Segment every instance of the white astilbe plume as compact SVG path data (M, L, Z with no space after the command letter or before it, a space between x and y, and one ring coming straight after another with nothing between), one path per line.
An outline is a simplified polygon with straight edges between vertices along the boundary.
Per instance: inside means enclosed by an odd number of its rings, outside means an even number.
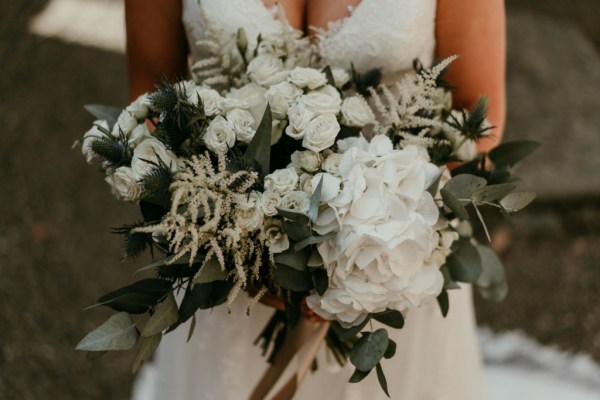
M439 117L440 111L444 108L444 104L440 103L437 93L439 89L436 80L449 64L458 57L454 56L448 58L431 68L420 71L416 74L408 74L400 81L388 86L382 85L375 89L369 88L371 96L371 106L378 115L379 122L375 128L376 133L391 134L400 138L400 147L413 144L429 147L436 142L426 136L431 129L442 127L442 122ZM420 132L415 136L414 129L421 128Z
M236 222L235 214L236 205L243 201L259 178L257 172L244 170L236 172L228 171L225 155L216 153L218 159L215 165L208 153L190 158L182 172L177 173L171 186L172 196L171 209L158 224L138 228L134 231L155 234L166 238L169 243L169 249L174 255L170 263L188 254L190 265L194 263L199 252L205 255L203 264L194 278L195 279L201 274L207 262L213 258L217 261L221 269L234 277L235 286L228 299L229 306L239 291L246 287L249 279L258 279L259 269L262 264L266 247L264 241L260 236L260 228L253 230L243 229Z

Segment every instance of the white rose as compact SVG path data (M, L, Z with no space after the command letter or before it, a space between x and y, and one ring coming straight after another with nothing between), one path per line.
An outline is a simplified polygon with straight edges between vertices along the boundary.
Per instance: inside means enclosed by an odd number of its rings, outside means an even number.
M126 110L123 110L118 117L117 122L113 127L111 134L116 137L120 137L123 133L127 138L133 130L138 124L137 120L133 114Z
M247 143L251 141L255 134L254 126L255 122L254 118L250 112L242 109L233 109L227 113L226 119L230 124L238 140Z
M262 195L262 199L261 206L264 215L269 216L275 216L277 213L277 209L279 206L281 199L279 195L275 192L270 190L266 190Z
M323 162L321 168L325 171L335 175L339 175L339 166L342 156L342 154L337 153L333 153L329 155L328 155Z
M231 99L244 101L247 105L247 109L251 112L255 120L254 129L257 129L265 111L267 103L265 96L265 89L255 83L250 83L238 89L232 89L228 95Z
M295 170L291 168L285 168L276 170L272 173L266 176L264 182L264 186L266 190L274 191L276 193L280 195L286 194L295 190L298 182L298 176Z
M308 150L304 151L295 151L291 156L291 160L293 164L296 168L302 169L308 172L316 172L320 167L322 160L322 156L318 153Z
M99 158L91 149L91 143L99 138L105 138L108 136L102 132L101 128L108 132L109 128L107 121L103 120L96 120L93 125L91 129L86 132L83 137L82 144L82 153L86 159L87 163L92 163Z
M322 72L316 69L310 68L296 67L291 71L289 76L287 80L300 88L307 88L310 90L314 90L320 87L325 85L327 83L327 79L326 75Z
M285 80L288 75L288 71L283 70L283 62L277 57L270 54L261 54L248 63L247 71L248 77L254 82L265 87L269 87Z
M341 89L344 85L350 81L350 76L346 70L337 68L333 68L332 73L336 87Z
M141 194L141 188L137 181L132 169L128 167L118 167L112 175L108 175L105 179L107 183L111 186L112 193L120 200L129 201L138 201Z
M283 225L281 220L273 218L269 218L265 220L262 235L266 241L266 245L268 246L271 253L280 253L288 249L290 244L288 237L283 228Z
M260 193L253 191L247 197L237 201L235 212L237 225L243 229L250 231L254 231L262 227L264 216L261 205Z
M129 137L128 141L130 145L137 146L141 141L152 137L151 133L146 123L141 123L133 129Z
M286 129L286 134L291 137L296 139L300 139L304 137L305 131L309 124L315 116L315 113L300 105L296 105L288 108L288 117L289 123Z
M337 114L340 110L341 102L341 98L338 91L333 87L328 85L318 91L310 92L302 96L298 100L298 104L313 112L318 115L327 114Z
M207 148L214 152L227 153L228 150L235 145L236 135L232 126L226 119L221 116L217 116L209 125L204 136L204 140Z
M150 100L148 94L144 93L137 98L133 103L126 107L126 110L130 112L137 120L142 120L146 118L148 114L150 105Z
M300 191L293 191L282 196L280 204L280 208L293 210L299 212L304 213L308 212L310 205L310 199L307 193Z
M232 97L224 97L223 99L222 106L223 112L226 113L236 108L248 110L250 107L250 103L244 99L240 99Z
M343 100L341 107L341 111L345 124L349 126L362 127L369 124L373 124L375 121L375 115L363 97L359 96L352 96Z
M272 123L271 138L270 143L272 147L275 144L280 140L284 130L287 121L274 119L273 118Z
M154 138L148 138L139 143L134 150L131 165L134 175L138 181L142 179L154 168L162 162L174 172L178 169L178 160L173 151L167 150L163 143Z
M313 194L313 190L312 181L313 175L305 173L300 176L299 181L299 185L298 185L300 189L309 195Z
M311 121L305 130L302 145L306 148L318 152L322 151L330 147L335 143L335 139L340 130L340 126L334 114L326 114L324 115L320 115Z
M282 82L272 86L265 92L265 96L270 105L274 117L278 119L284 119L286 118L289 105L297 99L302 94L302 90L287 82Z
M217 91L213 89L202 87L196 87L188 93L188 100L193 103L199 103L201 102L206 116L212 116L220 114L223 112L223 99Z

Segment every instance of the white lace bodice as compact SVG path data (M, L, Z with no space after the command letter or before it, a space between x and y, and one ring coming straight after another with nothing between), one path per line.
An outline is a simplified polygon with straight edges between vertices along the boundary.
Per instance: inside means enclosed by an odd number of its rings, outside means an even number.
M360 73L378 66L388 76L411 68L413 59L418 58L425 66L432 63L435 44L434 26L435 20L436 0L363 0L351 12L350 16L338 21L331 22L326 31L318 31L317 36L319 49L325 63L333 67L349 69L351 62ZM245 28L249 42L254 42L259 33L274 34L280 30L280 23L275 16L275 10L267 8L260 0L201 0L201 6L208 21L220 30L224 41L241 27ZM198 61L204 56L194 43L205 38L202 18L200 12L199 0L183 0L183 20L190 45L193 60Z

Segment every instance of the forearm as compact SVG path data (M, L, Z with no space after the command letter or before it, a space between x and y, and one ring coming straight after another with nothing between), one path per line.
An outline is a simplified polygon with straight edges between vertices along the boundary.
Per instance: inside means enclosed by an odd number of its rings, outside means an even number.
M490 131L490 136L479 141L478 146L479 151L487 151L498 144L502 136L505 121L506 105L505 73L506 55L506 37L504 2L500 0L438 0L438 6L436 26L437 45L437 56L442 59L455 54L461 57L450 66L447 78L448 82L456 88L454 95L455 104L469 109L473 107L479 97L484 95L489 97L488 119L496 128Z

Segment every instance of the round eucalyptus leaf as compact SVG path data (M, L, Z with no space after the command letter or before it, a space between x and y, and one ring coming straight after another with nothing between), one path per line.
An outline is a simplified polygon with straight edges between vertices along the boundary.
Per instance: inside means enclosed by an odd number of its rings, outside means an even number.
M377 365L383 357L388 347L389 340L387 330L382 328L370 333L365 333L353 347L350 356L350 360L356 368L364 372L369 371Z

